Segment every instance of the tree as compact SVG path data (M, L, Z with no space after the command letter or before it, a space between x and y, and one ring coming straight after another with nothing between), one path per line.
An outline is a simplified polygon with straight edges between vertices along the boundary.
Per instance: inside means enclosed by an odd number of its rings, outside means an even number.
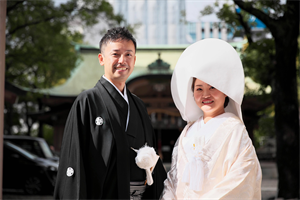
M275 106L275 126L277 139L277 166L279 174L278 197L289 198L299 198L299 110L297 88L297 80L296 59L298 51L299 23L299 1L295 1L287 0L286 4L282 5L277 1L259 1L261 8L265 8L267 12L265 12L255 6L253 2L246 2L234 0L235 4L239 6L242 9L258 18L268 27L274 38L276 55L275 53L275 66L274 83L272 86L273 91L272 93Z
M80 57L73 47L72 42L81 42L82 34L77 31L69 31L70 23L76 21L82 26L90 26L95 24L100 19L104 21L110 26L119 25L123 20L122 16L114 15L112 6L104 0L95 1L91 0L71 0L63 4L56 6L53 1L49 0L38 1L22 0L17 1L9 0L7 3L7 21L6 44L6 80L16 84L30 88L45 88L50 87L58 83L62 79L68 78L70 72L76 65Z
M279 176L278 181L278 197L285 198L299 198L299 110L297 88L297 74L296 61L298 53L299 21L299 1L287 0L285 4L281 4L279 0L267 1L263 0L251 1L234 0L233 9L229 9L230 5L226 4L218 12L218 16L224 20L237 30L241 27L248 40L248 47L243 55L242 60L245 66L245 72L252 77L263 86L270 85L272 88L272 97L275 107L275 123L277 150L276 155L278 172ZM266 39L254 41L252 37L252 33L247 18L249 15L253 15L264 23L272 35L273 39ZM238 13L235 7L238 6L242 11Z
M30 90L35 89L48 88L60 84L70 76L70 72L80 61L80 56L75 48L74 43L82 43L83 35L78 31L69 29L75 21L78 26L87 27L94 25L100 20L106 23L109 27L116 26L124 21L122 16L114 14L112 6L106 0L70 0L63 4L57 5L51 0L36 1L28 0L7 0L6 28L6 72L5 77L7 81L16 85L24 87ZM22 126L14 119L17 117L22 118L27 127L27 134L30 134L31 126L36 122L31 120L28 114L31 112L41 111L44 109L40 104L38 107L40 95L32 95L35 93L31 93L19 99L19 107L23 107L17 111L12 105L6 104L6 111L15 113L6 113L5 121L9 124L6 124L6 132L9 133L9 129L13 124L17 127ZM40 130L42 130L42 124L40 124Z

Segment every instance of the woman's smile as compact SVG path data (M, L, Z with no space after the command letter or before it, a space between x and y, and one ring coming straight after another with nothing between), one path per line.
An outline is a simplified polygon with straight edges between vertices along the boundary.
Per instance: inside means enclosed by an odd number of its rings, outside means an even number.
M226 95L212 86L198 79L196 79L194 83L194 97L195 101L199 108L203 111L204 115L204 118L208 117L207 120L208 120L213 117L217 116L225 112L224 108L224 104L226 96Z
M205 100L201 102L205 105L209 105L213 103L215 101L209 100Z

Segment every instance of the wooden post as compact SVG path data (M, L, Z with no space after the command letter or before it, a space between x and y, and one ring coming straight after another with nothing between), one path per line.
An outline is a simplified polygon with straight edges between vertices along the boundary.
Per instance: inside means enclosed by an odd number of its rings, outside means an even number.
M6 9L7 1L5 0L0 0L0 199L2 199L2 190L3 170L3 142L4 122L4 106L5 96L4 98L5 92L5 47L6 41L5 43L6 25Z

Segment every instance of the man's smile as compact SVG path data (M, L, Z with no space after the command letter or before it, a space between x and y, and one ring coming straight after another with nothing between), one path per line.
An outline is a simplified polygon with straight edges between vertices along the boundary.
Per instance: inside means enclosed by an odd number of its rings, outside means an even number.
M114 69L118 70L116 71L123 71L129 69L126 67L119 67Z

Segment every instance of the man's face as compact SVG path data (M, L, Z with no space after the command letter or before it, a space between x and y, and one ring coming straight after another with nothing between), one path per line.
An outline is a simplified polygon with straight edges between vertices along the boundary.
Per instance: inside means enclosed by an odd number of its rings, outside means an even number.
M135 47L132 41L130 40L118 40L116 41L110 41L105 45L102 47L102 51L103 52L98 55L99 62L103 67L104 65L104 73L105 77L109 80L115 85L123 83L125 83L127 79L132 72L133 71L136 59L135 52Z

